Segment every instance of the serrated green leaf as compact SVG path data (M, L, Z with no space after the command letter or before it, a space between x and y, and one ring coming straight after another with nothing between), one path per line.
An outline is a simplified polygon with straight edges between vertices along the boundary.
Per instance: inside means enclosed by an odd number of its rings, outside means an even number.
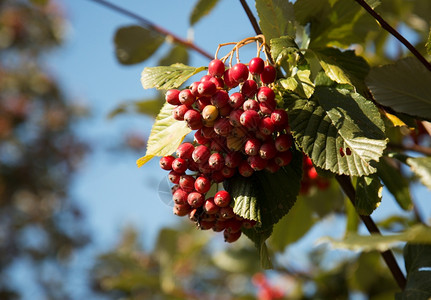
M146 155L136 161L139 168L155 156L163 156L172 154L181 143L186 135L191 132L191 129L187 127L186 122L175 120L172 115L172 111L175 107L175 106L165 103L157 117L155 122L153 125L147 144Z
M145 114L155 118L163 106L165 99L161 97L154 99L149 99L141 101L130 101L122 103L115 109L109 113L108 118L113 118L120 114L125 113L136 113Z
M412 200L409 188L409 183L407 179L402 175L399 169L392 166L389 162L387 158L384 157L379 161L377 169L378 169L377 174L381 179L388 190L394 197L396 201L401 208L405 210L411 210L413 206Z
M289 77L285 79L280 80L280 84L286 89L296 93L299 96L307 99L311 97L314 92L314 83L310 80L311 70L298 70L293 77Z
M402 293L396 294L396 299L431 299L431 245L423 245L407 244L404 249L404 255L407 274L407 283Z
M424 184L427 188L431 189L431 157L419 157L417 158L407 158L406 162L411 168L412 172L414 172L414 174L418 176L422 184Z
M145 67L141 75L141 83L145 89L154 88L167 90L168 89L178 88L180 86L188 79L192 76L206 69L205 67L201 67L197 68L188 66L183 64L174 64L170 66L149 67Z
M277 64L278 63L284 59L285 59L291 55L299 52L299 48L295 41L293 37L289 36L284 36L280 37L274 38L270 40L271 50L271 55Z
M361 94L367 89L364 83L365 78L369 72L370 68L366 61L361 57L355 55L354 51L349 50L343 52L338 49L332 48L327 48L313 51L319 60L321 66L330 79L341 84L349 84L355 86Z
M166 38L158 33L143 27L134 25L134 26L121 27L116 31L114 39L116 50L116 56L119 62L126 65L134 64L142 62L149 58L163 43Z
M380 204L382 197L382 191L383 187L378 177L374 174L367 176L362 176L357 179L356 185L356 189L355 206L358 214L363 215L370 215Z
M289 119L292 133L295 139L302 149L312 160L315 165L323 169L328 170L336 174L344 174L354 176L368 175L376 172L376 165L383 152L387 143L384 132L384 124L377 109L372 102L367 100L360 95L345 89L339 89L321 86L316 88L315 92L311 98L307 100L285 95L284 101L288 108Z
M329 237L321 240L324 241L329 241L332 247L337 248L347 249L355 251L372 251L376 250L382 252L388 250L394 244L402 242L409 242L417 244L431 244L431 228L428 227L421 224L417 224L398 234L388 235L381 235L373 234L364 236L353 233L349 234L343 241L339 241Z
M426 69L416 58L410 57L400 60L393 64L372 69L366 79L367 84L376 101L383 106L389 107L395 111L424 119L431 120L431 72Z
M274 227L273 232L269 241L273 249L279 252L283 252L286 247L290 244L295 242L302 238L309 230L314 224L316 220L313 217L313 212L312 210L303 199L298 199L295 204L291 209L289 213L282 218Z
M203 17L210 13L213 8L215 7L219 0L198 0L198 1L194 7L190 16L190 25L192 26L196 23Z
M256 8L259 18L259 24L263 33L267 40L280 37L286 35L290 36L295 37L296 30L294 24L295 18L293 8L293 4L288 1L284 0L256 0Z
M169 52L162 58L158 61L158 66L167 66L178 63L188 64L189 58L188 52L186 47L182 45L176 44L174 44L171 48Z

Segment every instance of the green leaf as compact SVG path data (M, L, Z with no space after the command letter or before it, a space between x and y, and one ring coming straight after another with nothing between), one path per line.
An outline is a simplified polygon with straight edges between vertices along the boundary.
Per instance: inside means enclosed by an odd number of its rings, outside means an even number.
M296 32L294 24L294 18L293 4L288 1L284 0L256 0L256 7L259 18L259 24L263 33L267 40L280 37L286 35L294 37Z
M30 0L30 2L36 5L38 5L42 6L46 5L51 1L49 0Z
M151 57L154 52L161 46L165 39L164 37L158 33L143 27L134 25L135 26L121 27L116 31L114 39L116 50L116 56L120 63L127 65L134 64L142 62Z
M362 176L357 179L356 187L355 206L358 214L363 215L370 215L380 204L382 197L382 191L383 187L378 177L375 174L367 176Z
M162 58L158 61L158 66L168 66L176 63L180 63L187 64L189 60L189 57L187 49L184 45L174 44L171 48L169 52Z
M404 255L407 274L407 283L403 292L396 295L396 299L430 299L431 297L431 245L423 245L407 244L404 249Z
M115 109L109 113L108 118L112 118L120 114L125 113L136 113L145 114L155 118L163 106L165 100L161 97L142 101L130 101L122 103Z
M170 66L149 67L145 67L141 75L141 83L145 89L154 88L167 90L168 89L178 88L180 86L188 79L192 76L206 69L205 67L200 67L198 68L187 66L183 64L174 64Z
M293 77L289 77L285 79L280 80L280 84L286 89L294 92L301 97L307 99L311 97L314 92L314 83L310 80L311 70L298 70Z
M343 52L338 49L332 48L324 48L326 49L316 50L313 51L319 60L321 66L329 78L334 81L341 84L349 84L355 86L362 95L367 89L364 83L364 81L370 69L366 61L361 57L355 55L354 51L349 50Z
M345 236L349 235L351 232L356 233L358 230L360 222L360 219L356 210L356 209L351 202L346 196L345 198L346 219L346 229Z
M372 69L367 77L366 82L370 89L376 101L383 106L389 107L395 111L424 119L431 120L431 72L426 69L416 58L410 57L398 61L394 64L384 66Z
M401 208L405 210L412 210L413 206L412 200L409 188L409 184L408 180L404 177L399 169L392 166L387 158L383 157L378 164L378 169L377 174L381 179L383 183L391 194L393 195L396 201Z
M197 4L194 7L190 17L190 25L192 26L196 23L203 17L210 13L213 8L215 7L218 2L218 0L198 0Z
M431 28L430 30L427 41L425 46L428 53L429 54L431 55Z
M344 240L338 241L329 237L322 240L323 241L330 241L332 247L352 250L357 251L371 251L375 250L383 252L389 249L393 244L401 242L409 242L419 244L431 244L431 228L428 227L421 224L417 224L398 234L388 235L383 236L381 235L372 234L368 236L363 236L353 233L349 234Z
M285 95L284 101L288 108L289 119L292 133L297 142L305 153L310 157L315 165L321 168L337 174L344 174L354 176L368 175L377 172L376 165L386 146L386 140L384 132L384 124L377 109L372 102L367 100L360 95L345 89L340 89L320 86L316 88L315 92L310 99L300 99L291 95Z
M175 106L165 103L154 123L147 144L146 155L136 161L139 168L155 156L163 156L172 154L181 143L186 135L191 132L191 129L187 127L186 122L175 120L172 115L172 111L175 107Z
M275 226L272 234L270 239L270 243L272 247L275 251L283 252L288 245L297 241L303 237L315 223L315 219L313 217L313 212L304 200L305 199L298 199L288 214L283 217Z
M278 63L283 60L287 58L291 55L299 52L299 49L293 37L289 36L283 36L278 38L274 38L270 40L271 50L271 55L277 64Z
M419 157L417 158L409 158L406 160L407 164L411 167L412 172L419 177L420 181L428 188L431 189L431 157Z

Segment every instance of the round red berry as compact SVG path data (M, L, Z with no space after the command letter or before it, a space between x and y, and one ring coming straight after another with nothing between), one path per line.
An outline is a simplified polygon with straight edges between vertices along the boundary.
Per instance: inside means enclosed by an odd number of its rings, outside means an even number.
M203 123L202 120L201 115L197 110L193 109L189 109L184 115L184 121L186 121L187 125L190 129L195 130L199 129L203 127Z
M253 130L257 129L260 122L260 117L257 111L251 110L246 110L248 111L244 111L241 115L240 120L241 125L245 126L248 130Z
M172 110L172 114L175 120L181 121L184 120L184 116L185 114L189 109L189 107L185 105L179 105L174 109Z
M272 83L275 81L276 77L276 70L273 66L269 65L265 66L261 74L260 75L261 81L266 84Z
M254 57L256 58L252 58L249 63L249 70L251 74L255 75L260 74L263 72L265 65L264 61L259 57Z
M208 71L210 75L217 77L221 77L224 73L225 69L225 65L224 64L221 60L217 59L215 59L211 61L208 66Z
M257 92L258 88L257 83L253 80L246 80L243 84L241 91L242 95L247 98L253 98Z
M217 89L216 85L211 81L205 81L203 82L201 81L198 86L197 88L199 95L206 97L210 97L214 95L216 93Z
M289 150L292 145L292 139L290 135L286 134L280 134L275 140L275 146L277 150L277 151L282 152Z
M172 163L172 169L176 172L182 174L187 170L188 166L188 164L186 160L181 158L176 158Z
M187 198L189 193L180 188L173 193L173 200L175 204L186 204L187 202Z
M194 182L194 189L198 192L204 194L208 192L211 186L211 182L208 178L203 176L199 176Z
M226 191L222 190L220 191L219 191L215 194L214 199L215 204L220 207L227 207L230 203L231 199L230 194Z
M195 162L200 164L201 163L207 162L209 157L211 154L210 150L207 146L203 145L200 145L196 147L192 154L192 158Z
M228 103L233 109L241 108L245 100L244 96L240 93L238 92L234 92L236 93L231 94L229 98Z
M211 99L211 103L217 107L220 108L225 106L228 105L229 98L229 94L224 90L218 90L212 95Z
M249 71L246 65L241 63L238 63L234 65L231 70L231 76L233 80L239 83L243 82L248 79Z
M172 90L168 90L165 95L165 99L169 104L174 105L180 105L181 103L179 99L179 95L180 91L177 89L170 89Z
M202 207L205 201L205 199L204 195L198 192L192 192L188 194L187 199L187 203L193 208L195 208Z
M160 166L163 170L172 170L172 164L175 159L176 158L170 155L169 156L165 156L161 158L159 162Z
M196 100L196 96L194 95L190 89L183 89L179 94L179 101L183 104L189 107L191 107L195 101Z

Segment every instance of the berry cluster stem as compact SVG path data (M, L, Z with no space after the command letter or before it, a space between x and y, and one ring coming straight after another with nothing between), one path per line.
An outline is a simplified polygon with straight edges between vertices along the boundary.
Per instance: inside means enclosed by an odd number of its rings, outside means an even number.
M383 259L391 272L399 287L400 287L403 291L406 285L406 279L400 268L397 263L393 253L389 249L380 253ZM355 200L356 192L353 186L349 177L344 175L337 175L336 179L351 202L355 207ZM381 235L381 233L377 226L373 220L370 216L359 215L359 216L369 232L374 234Z

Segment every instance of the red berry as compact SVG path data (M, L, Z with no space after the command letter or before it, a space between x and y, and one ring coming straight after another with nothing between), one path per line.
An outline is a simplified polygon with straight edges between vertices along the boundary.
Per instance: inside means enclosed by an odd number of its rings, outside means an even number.
M292 140L290 135L286 134L280 134L275 140L275 146L277 150L277 151L282 152L289 150L292 145Z
M165 98L168 103L172 105L180 105L181 103L179 99L179 95L180 91L177 89L170 89L172 90L168 90L165 95Z
M213 138L210 145L210 150L213 151L218 152L222 152L225 150L226 146L226 140L224 137L218 136L214 138Z
M197 110L202 111L207 105L211 104L211 98L207 97L200 97L196 100L195 104L195 108L196 106Z
M275 99L275 95L274 91L270 88L265 86L261 87L260 87L257 93L257 98L259 102L264 103L268 101L269 101L273 102Z
M227 166L224 166L221 171L222 175L223 173L224 178L230 178L235 175L236 171L236 168L231 168Z
M232 126L236 127L241 126L241 124L240 120L241 116L244 111L242 109L232 110L229 116L229 121Z
M199 130L201 131L203 136L208 139L212 139L217 137L217 135L214 131L212 127L204 127Z
M238 240L240 237L242 233L241 231L235 232L232 233L225 230L224 233L223 232L225 242L232 243ZM269 299L273 299L271 298L266 298Z
M211 154L210 149L204 145L200 145L196 147L192 154L192 158L195 162L199 164L202 163L207 162Z
M220 207L215 204L214 201L214 197L209 197L205 202L203 207L205 211L209 214L215 214L219 212Z
M260 122L260 118L259 113L253 110L246 110L248 111L244 111L241 115L240 120L241 125L245 126L248 130L253 130L257 129Z
M226 221L221 219L217 219L217 220L212 229L213 229L214 232L220 232L224 230L226 225Z
M229 94L224 90L218 90L212 95L211 99L211 103L217 107L219 108L223 107L227 105L229 100Z
M228 103L233 109L238 109L236 108L242 107L243 104L245 100L244 96L240 93L236 92L232 94L231 94L229 98Z
M211 81L201 81L197 88L198 92L201 96L210 97L214 95L217 90L217 88L215 84Z
M315 168L313 168L315 167L311 168L307 171L307 175L310 179L315 180L318 176L318 174Z
M274 110L276 106L276 104L275 100L271 100L273 101L268 101L259 104L259 108L262 113L262 114L267 115L269 116Z
M208 160L208 162L211 168L215 170L221 170L223 167L225 163L223 156L219 153L216 152L212 154L211 155Z
M243 109L244 111L251 110L259 111L259 103L256 101L252 99L247 99L243 104Z
M214 131L219 135L224 137L228 135L232 129L232 126L228 118L220 118L222 119L218 119L214 124Z
M196 179L194 183L194 189L198 192L204 194L208 192L211 186L211 182L207 177L201 176L197 178Z
M193 109L189 109L184 115L184 121L186 121L187 125L190 129L195 130L199 129L204 126L201 118L201 115L197 110Z
M242 226L242 220L233 219L233 218L226 221L226 231L231 232L229 233L234 233L240 231Z
M260 171L266 168L267 164L268 164L268 160L264 159L260 156L258 155L254 155L256 156L249 156L247 160L251 168L256 171Z
M195 208L202 207L205 201L204 195L200 193L196 192L191 192L190 194L189 192L187 199L187 203L193 208Z
M291 162L292 158L292 152L290 151L286 151L284 152L280 152L275 156L274 160L280 167L288 165Z
M222 174L220 170L218 171L214 171L211 175L211 179L216 183L220 183L224 181L225 179L224 175Z
M224 73L225 69L225 65L224 64L221 60L217 59L215 59L211 61L208 66L208 71L210 75L217 77L221 77Z
M231 70L231 76L233 80L240 83L245 81L246 80L247 80L249 73L249 71L246 65L241 63L238 63L234 65Z
M193 176L189 175L182 175L180 178L179 184L182 190L187 191L185 192L190 192L194 191L194 187L195 179Z
M184 216L188 214L193 209L186 203L184 204L175 204L173 208L173 213L178 216Z
M230 168L234 168L238 167L243 159L241 153L236 151L234 151L227 154L226 153L225 160L225 165L229 167Z
M234 217L235 217L235 215L233 211L233 208L229 206L225 206L220 208L219 214L222 219L230 219ZM218 203L215 200L216 204Z
M288 116L286 111L282 109L275 109L271 114L271 119L273 122L276 129L281 129L285 128L288 123Z
M176 158L172 163L172 169L176 172L180 174L184 174L187 169L188 165L187 161L184 159L180 158Z
M185 105L179 105L179 106L172 110L172 112L174 119L180 121L184 120L184 116L185 114L189 109L189 107Z
M194 102L195 102L196 98L196 96L191 93L193 92L189 89L183 89L179 94L179 101L183 104L189 107L191 107Z
M240 125L237 127L232 128L231 133L230 131L230 136L233 137L238 138L242 138L247 135L247 130L244 126Z
M241 93L247 98L253 98L257 92L258 88L257 83L253 80L246 80L243 85L241 89Z
M263 72L264 68L265 67L264 62L261 58L257 57L253 58L252 58L249 63L249 70L252 75L260 74Z
M205 145L209 143L210 143L210 139L207 138L203 136L203 132L202 129L206 127L204 127L196 131L194 135L194 139L198 144Z
M223 79L224 77L224 82L225 84L229 89L234 88L239 85L239 83L233 79L231 73L232 69L228 69L224 72Z
M264 67L263 71L260 75L261 81L266 84L268 84L274 82L276 78L276 70L273 66L269 65L268 65Z
M173 193L173 200L175 204L186 204L187 202L187 198L189 193L185 191L180 188Z
M246 229L250 229L254 227L255 226L257 222L255 220L251 220L245 219L242 222L242 227Z
M261 146L261 142L258 139L254 138L248 138L244 146L244 150L247 155L252 156L257 155L259 152Z
M259 132L267 136L271 135L274 131L274 125L270 117L265 117L260 120L259 128Z
M269 160L267 165L265 169L271 173L275 173L279 170L280 166L276 163L274 159L270 159L272 160Z
M219 108L219 112L220 116L224 116L225 117L229 116L230 112L232 111L232 107L228 106L230 105L226 105L224 106Z
M215 204L220 207L225 207L229 205L231 200L230 194L226 191L222 190L220 191L219 191L215 194L214 199Z
M209 74L205 75L200 79L200 82L210 81L213 76L209 75Z
M225 84L222 78L218 77L213 77L209 80L215 84L217 89L223 89Z
M178 184L181 176L182 175L172 170L169 174L168 177L171 182L175 184Z
M194 95L195 97L199 97L201 96L198 91L198 87L200 83L200 81L196 81L198 82L193 82L190 86L189 88L193 96Z
M210 167L208 163L209 162L207 162L199 164L199 172L200 172L204 175L208 175L212 173L213 171Z
M247 161L243 160L238 167L238 170L240 174L244 177L249 177L254 173L254 169L249 165Z
M259 155L264 159L269 159L273 158L277 154L277 150L275 146L273 141L271 141L269 142L263 143L259 150Z
M160 166L163 170L172 170L172 164L175 159L176 158L170 155L169 156L165 156L161 158L159 162Z
M199 227L199 229L204 230L208 230L212 228L214 226L215 222L216 221L211 221L201 220L198 225Z

